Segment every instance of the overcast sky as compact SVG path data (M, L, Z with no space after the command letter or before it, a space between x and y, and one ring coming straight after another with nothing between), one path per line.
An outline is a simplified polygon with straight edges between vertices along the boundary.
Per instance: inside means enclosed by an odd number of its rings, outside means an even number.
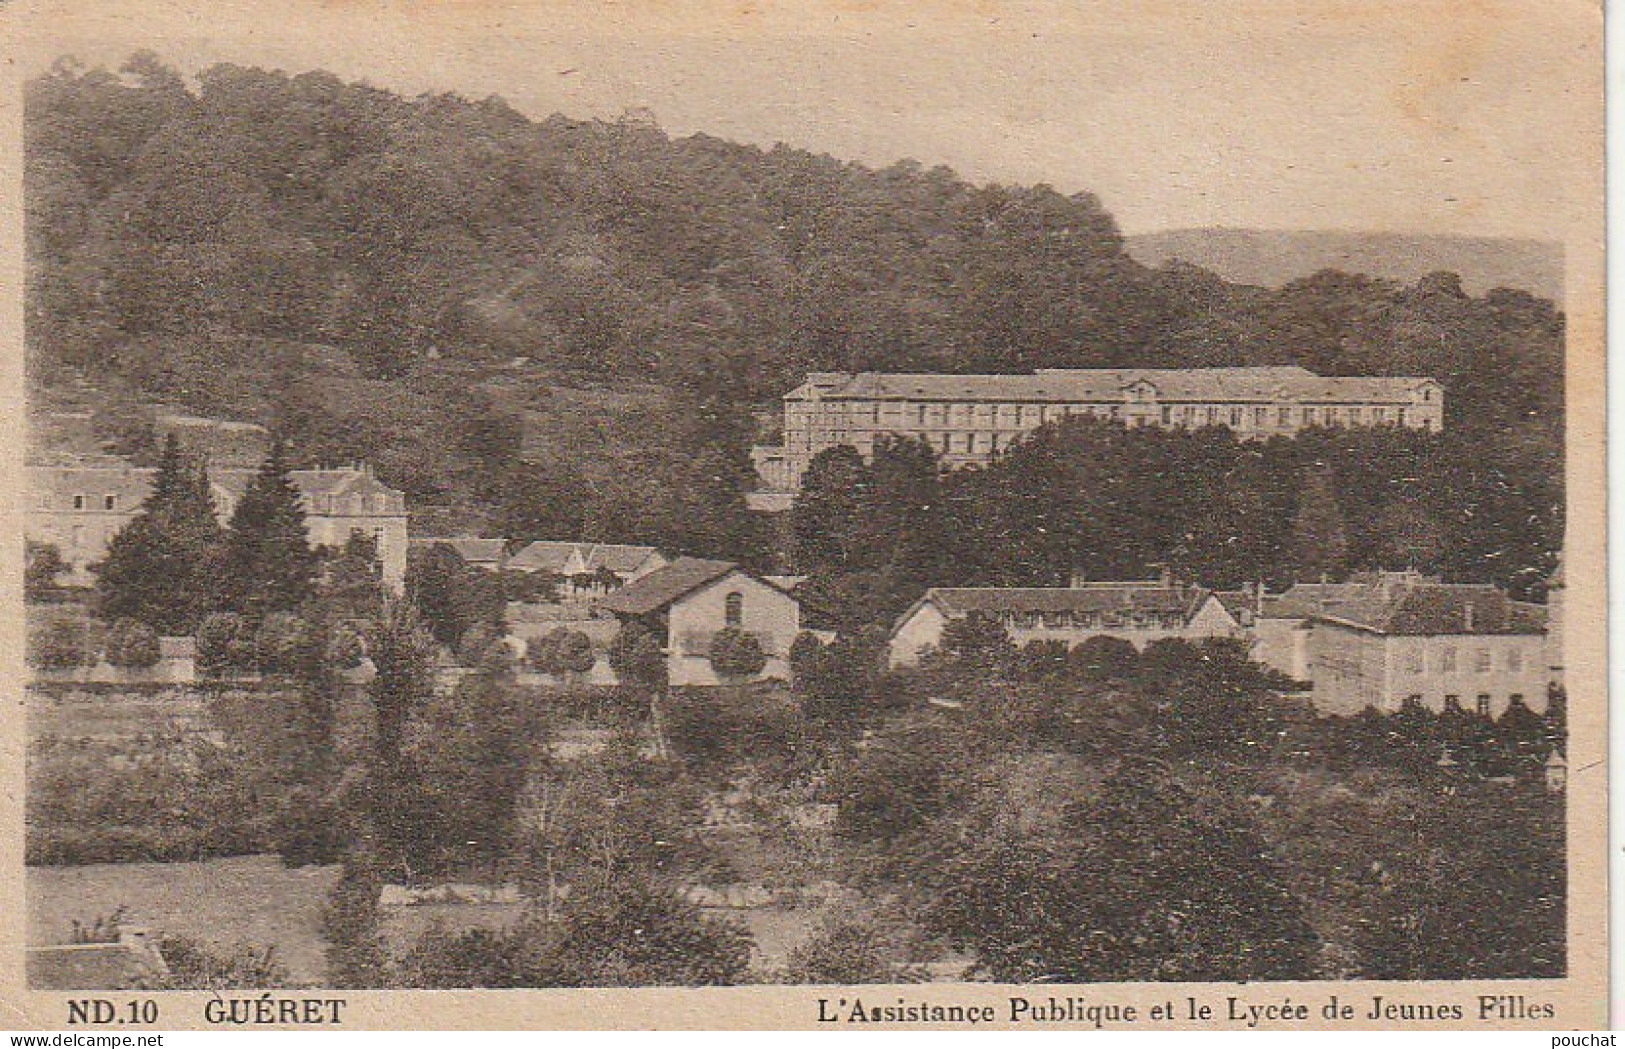
M526 114L613 118L629 108L646 108L675 136L697 131L764 145L779 141L881 166L903 157L948 165L976 181L1037 182L1097 192L1127 232L1203 226L1451 232L1552 238L1594 212L1595 94L1600 83L1597 4L1575 0L1402 0L1202 0L1043 4L935 0L910 4L667 0L617 4L454 0L418 4L325 0L279 0L271 4L206 3L68 1L34 15L24 63L32 73L64 53L108 66L145 47L188 72L221 60L299 72L319 68L407 93L453 91L475 98L497 93Z

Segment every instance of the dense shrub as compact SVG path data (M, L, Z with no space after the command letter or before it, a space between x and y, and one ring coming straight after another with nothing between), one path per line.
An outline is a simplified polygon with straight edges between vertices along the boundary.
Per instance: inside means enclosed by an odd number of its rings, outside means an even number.
M252 669L256 659L256 639L251 623L236 613L214 613L204 618L200 624L196 636L195 660L198 673L206 677L219 677Z
M66 618L51 617L29 622L27 661L31 667L43 670L70 670L94 663L95 654L89 634L89 626L85 621Z
M665 688L667 681L667 662L659 639L646 628L636 622L626 621L622 626L609 647L607 655L611 667L622 684L657 691Z
M710 663L717 676L724 681L744 681L756 676L766 667L767 657L759 639L753 634L734 628L723 628L712 637L709 653Z
M604 891L570 903L558 924L527 921L505 931L478 929L458 935L438 928L425 934L404 959L403 967L410 986L437 988L711 986L741 983L747 975L752 943L749 933L737 923L709 919L671 890L640 879L624 879Z
M107 662L113 666L123 669L146 669L157 665L161 655L158 633L150 626L134 619L124 619L115 622L108 630L105 651Z
M298 672L313 643L313 629L311 624L297 614L289 612L274 612L264 616L253 636L254 665L261 673L292 675Z
M560 626L527 645L527 660L536 671L567 679L574 679L591 671L596 661L591 639L584 633Z

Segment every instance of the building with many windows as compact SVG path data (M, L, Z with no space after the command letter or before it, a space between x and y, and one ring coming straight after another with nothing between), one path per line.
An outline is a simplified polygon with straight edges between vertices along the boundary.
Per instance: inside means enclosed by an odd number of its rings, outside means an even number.
M1185 429L1220 426L1248 438L1289 435L1310 427L1399 427L1438 432L1444 425L1444 392L1437 380L1421 377L1322 377L1295 365L1189 369L1044 369L1031 374L992 375L816 373L784 397L783 444L753 447L752 460L767 489L776 492L796 491L811 459L826 448L848 444L867 457L882 434L922 438L937 450L947 468L983 464L1042 424L1078 414L1119 421L1125 425Z
M28 467L29 491L25 530L28 540L55 545L68 568L63 581L78 586L93 582L90 567L105 558L111 539L139 512L157 472L115 460L106 465L45 465ZM312 546L342 547L354 531L376 538L383 581L398 593L404 586L407 546L407 516L403 493L378 481L369 467L363 465L338 469L293 470L289 474L301 494L307 532ZM217 515L224 524L245 492L256 471L248 469L210 470L211 489Z
M1024 588L931 588L897 619L889 639L889 659L892 666L916 665L928 653L939 647L947 624L978 612L999 622L1017 646L1040 640L1062 642L1070 647L1097 635L1122 639L1142 648L1158 639L1175 638L1193 641L1240 636L1240 624L1214 592L1163 578L1143 581L1111 582L1076 582L1070 587Z
M1315 710L1326 714L1353 715L1369 708L1389 714L1412 702L1437 712L1456 707L1497 717L1518 702L1539 713L1546 709L1551 675L1546 640L1546 608L1513 600L1494 586L1483 584L1447 584L1395 572L1362 584L1340 584L1311 595L1296 587L1287 594L1307 620L1307 668ZM1279 617L1290 610L1283 605L1274 612Z

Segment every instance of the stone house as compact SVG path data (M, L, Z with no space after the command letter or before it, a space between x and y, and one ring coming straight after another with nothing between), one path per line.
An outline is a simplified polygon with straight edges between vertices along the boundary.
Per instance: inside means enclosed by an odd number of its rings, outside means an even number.
M761 677L789 679L788 652L801 628L799 602L788 592L728 561L681 557L600 599L595 607L613 614L623 622L635 621L649 627L662 641L667 660L668 680L672 686L721 684L710 663L711 643L717 633L728 627L754 635L768 658Z
M1497 588L1486 584L1448 584L1391 577L1350 588L1340 600L1324 599L1309 617L1308 666L1314 708L1323 714L1352 715L1371 707L1381 712L1396 712L1409 702L1437 711L1458 707L1498 718L1515 701L1541 713L1547 708L1550 673L1546 635L1546 608L1513 600Z

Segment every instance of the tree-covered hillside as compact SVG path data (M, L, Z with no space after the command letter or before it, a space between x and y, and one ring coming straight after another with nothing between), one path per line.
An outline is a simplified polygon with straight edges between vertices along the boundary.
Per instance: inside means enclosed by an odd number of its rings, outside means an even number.
M1468 297L1451 274L1431 274L1410 287L1328 270L1271 290L1239 286L1182 263L1151 269L1130 259L1112 218L1092 195L964 182L948 169L906 162L878 171L780 145L766 151L699 135L674 141L648 121L531 120L496 98L403 97L316 71L295 76L222 64L188 80L144 54L115 72L63 63L27 86L26 149L30 377L38 404L69 403L111 415L157 401L283 428L297 460L370 459L418 504L466 504L504 532L657 542L698 553L752 554L739 493L752 483L745 451L757 428L753 416L812 369L1008 371L1048 366L1298 364L1329 374L1433 374L1448 386L1450 422L1514 477L1560 473L1563 321L1550 302L1513 289Z

